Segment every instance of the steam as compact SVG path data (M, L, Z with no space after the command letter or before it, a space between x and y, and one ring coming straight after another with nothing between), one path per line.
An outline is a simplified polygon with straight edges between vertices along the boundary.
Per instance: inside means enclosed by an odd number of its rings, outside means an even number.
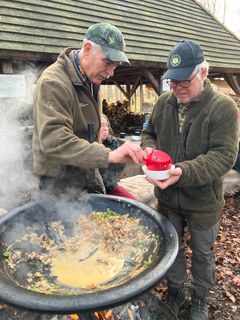
M36 178L32 175L31 158L32 118L32 108L33 94L36 77L36 72L32 69L23 72L19 78L26 85L18 89L18 83L14 82L19 79L14 74L11 79L11 75L4 75L0 78L2 90L0 88L0 208L8 210L13 208L18 205L21 197L21 202L25 200L31 199L33 193L36 188ZM12 81L12 89L10 85Z
M69 210L71 204L73 212L73 216L77 215L77 211L79 211L79 206L72 204L84 199L87 193L76 190L70 186L67 188L66 193L61 194L61 199L54 199L55 197L50 190L43 191L39 195L39 178L33 174L32 142L33 128L33 98L37 76L37 70L31 65L23 68L20 64L17 69L25 69L18 74L8 74L0 75L0 214L33 200L40 198L54 202L59 202L59 209Z

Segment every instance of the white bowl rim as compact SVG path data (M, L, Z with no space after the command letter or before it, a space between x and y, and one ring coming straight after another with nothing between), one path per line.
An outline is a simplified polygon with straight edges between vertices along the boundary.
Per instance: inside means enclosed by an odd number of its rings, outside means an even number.
M159 171L152 170L148 170L145 164L144 166L143 164L142 169L146 176L150 178L150 179L157 180L165 180L169 178L168 172L176 167L174 166L176 165L172 165L171 168L172 169ZM155 175L154 179L153 176L153 175Z

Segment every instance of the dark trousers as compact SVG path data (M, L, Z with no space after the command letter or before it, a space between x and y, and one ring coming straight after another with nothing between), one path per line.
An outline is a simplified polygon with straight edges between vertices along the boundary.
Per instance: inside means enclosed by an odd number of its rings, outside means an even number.
M238 151L237 159L233 167L233 169L240 172L240 151Z
M186 269L186 262L184 241L183 241L186 225L188 228L191 236L190 245L192 252L191 264L192 280L192 286L194 290L208 289L215 284L215 264L214 243L217 237L220 223L219 221L210 227L209 228L205 228L199 225L199 223L195 220L193 215L186 216L176 213L164 211L164 213L176 229L179 241L179 250L176 258L171 268L167 271L166 278L169 286L177 288L182 288L186 279L187 274Z

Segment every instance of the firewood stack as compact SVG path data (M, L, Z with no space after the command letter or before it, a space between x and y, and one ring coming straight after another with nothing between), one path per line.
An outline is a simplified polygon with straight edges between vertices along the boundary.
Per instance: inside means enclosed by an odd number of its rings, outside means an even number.
M108 118L111 124L114 134L116 134L120 132L121 131L125 131L126 126L126 122L129 106L129 105L128 101L123 101L122 103L118 101L116 103L112 103L108 104L105 99L104 101L103 99L103 112Z
M116 103L110 103L108 104L105 99L102 101L103 112L108 118L111 124L111 126L115 135L119 134L121 132L127 132L125 133L130 134L133 132L129 132L129 128L134 127L138 128L138 130L142 128L145 116L144 114L138 114L130 113L129 110L129 102L125 100L125 101L121 102L117 101Z

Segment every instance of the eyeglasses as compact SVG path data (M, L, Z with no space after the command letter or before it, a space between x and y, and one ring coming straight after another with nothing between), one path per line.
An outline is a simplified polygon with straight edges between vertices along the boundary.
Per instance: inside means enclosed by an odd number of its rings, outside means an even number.
M192 78L188 80L178 81L169 79L166 81L167 83L171 89L175 89L177 86L178 85L183 88L187 88L190 87L191 82L197 75L199 71L199 69Z
M101 123L101 127L104 128L109 128L109 125L104 123Z

